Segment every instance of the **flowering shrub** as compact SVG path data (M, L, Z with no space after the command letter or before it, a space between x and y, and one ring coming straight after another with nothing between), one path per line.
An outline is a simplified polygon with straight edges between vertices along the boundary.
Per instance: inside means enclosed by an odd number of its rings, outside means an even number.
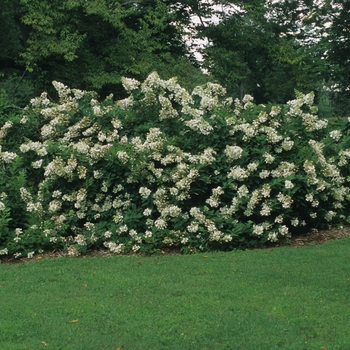
M114 253L131 252L153 252L166 247L177 247L186 252L250 247L301 232L336 224L349 222L349 180L350 140L349 121L331 128L327 125L327 120L319 119L313 106L313 94L297 94L297 98L284 106L256 105L248 94L242 102L225 97L225 88L212 83L197 87L190 93L177 84L175 79L163 81L154 72L142 83L132 79L124 79L123 83L129 97L116 101L110 96L100 103L94 93L69 88L58 82L53 83L59 95L59 103L52 103L45 93L31 101L18 122L3 125L0 130L1 140L5 145L8 129L17 137L18 143L13 149L0 153L3 174L10 174L17 181L12 190L17 189L9 201L6 184L2 181L0 192L0 225L5 228L0 237L0 254L29 255L49 249L67 249L68 254L75 255L90 249L107 249Z

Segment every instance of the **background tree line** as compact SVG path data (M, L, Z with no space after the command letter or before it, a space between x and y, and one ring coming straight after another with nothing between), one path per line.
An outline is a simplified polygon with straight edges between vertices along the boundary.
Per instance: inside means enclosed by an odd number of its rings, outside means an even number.
M51 82L57 80L72 87L96 91L102 96L113 93L119 96L123 93L121 86L121 76L143 79L151 72L156 70L163 79L177 76L183 85L189 88L209 80L216 81L225 86L233 97L242 97L247 93L252 94L258 103L283 103L293 98L295 89L304 92L315 91L322 115L347 115L349 106L350 68L350 3L342 0L291 0L287 1L257 0L235 1L161 0L2 0L0 16L0 89L5 92L10 103L20 106L27 104L29 99L45 90L52 93ZM194 39L204 39L207 45L194 48ZM204 61L199 62L194 58L194 49L201 52ZM214 22L210 20L214 15L220 20Z

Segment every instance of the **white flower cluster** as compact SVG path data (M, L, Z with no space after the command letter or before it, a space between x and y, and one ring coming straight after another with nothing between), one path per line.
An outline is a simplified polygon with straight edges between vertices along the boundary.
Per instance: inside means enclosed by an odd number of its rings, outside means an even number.
M250 216L254 213L253 212L257 205L262 199L261 191L257 190L255 190L253 191L248 203L247 204L247 208L244 213L245 216Z
M214 130L213 128L204 118L200 117L196 117L188 121L185 121L185 124L191 129L204 135L208 135ZM190 111L186 110L188 111L184 111L185 113Z
M290 163L288 162L282 161L276 169L271 171L271 173L272 177L277 178L285 178L289 177L297 172L298 169L294 163Z
M32 150L33 151L39 156L45 156L48 154L46 148L48 144L46 141L44 143L38 142L29 141L28 143L22 144L20 146L20 151L24 153L25 153Z
M288 151L292 149L294 145L294 141L289 138L291 137L288 137L284 139L281 145L281 146L284 151Z
M244 105L243 104L243 109L248 109L252 107L253 105L252 101L255 99L251 96L252 95L247 94L243 97L242 101Z
M1 149L2 151L2 146L0 146L0 161L4 162L5 163L11 163L17 156L18 155L14 152L6 152L8 151L2 152Z
M122 84L125 90L129 92L130 92L139 88L140 84L140 82L135 79L122 77Z
M275 144L283 140L283 138L282 136L278 134L277 130L269 126L264 126L259 129L259 130L261 133L265 133L268 141L270 143Z
M215 108L218 104L219 100L218 101L218 96L224 96L226 93L226 89L224 88L220 85L211 83L207 83L206 87L200 86L195 87L192 93L192 95L197 95L201 97L200 106L202 110L206 109L210 111Z
M349 161L350 157L350 149L346 149L344 150L340 150L339 155L340 160L339 158L338 166L341 167L347 165Z
M242 157L243 150L241 147L237 146L228 146L227 144L225 151L225 153L229 161L236 160Z
M234 179L232 180L243 181L249 177L249 171L245 169L240 166L235 166L231 168L230 171L227 176L230 180L230 178Z
M11 128L13 126L13 122L9 121L7 121L0 129L0 140L6 137L7 135L7 130Z
M293 198L292 200L291 196L283 194L284 193L279 192L277 196L277 200L281 203L283 208L290 208L293 202Z
M335 141L339 141L341 139L342 135L341 131L339 130L334 130L329 133L331 138L335 140Z
M231 130L230 129L230 133L232 136L234 135L239 131L243 132L244 136L242 138L243 141L248 141L255 137L257 135L258 131L257 127L249 123L238 123L240 124L235 124Z
M213 189L212 191L212 195L206 200L206 203L210 205L211 207L215 207L213 208L219 207L220 203L219 196L220 198L220 195L224 194L224 192L221 186L217 186L219 187Z
M77 165L77 160L74 158L69 158L66 163L61 157L56 157L55 159L48 164L45 168L44 176L48 178L50 178L54 179L58 177L63 177L69 179L73 178L73 171L76 169Z

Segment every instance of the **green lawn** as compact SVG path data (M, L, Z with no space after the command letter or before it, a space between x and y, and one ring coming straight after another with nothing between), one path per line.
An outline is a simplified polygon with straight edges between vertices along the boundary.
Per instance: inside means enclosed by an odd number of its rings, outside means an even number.
M271 349L319 350L322 346L329 350L350 350L350 237L341 240L300 248L281 248L223 253L143 257L129 256L45 259L22 264L0 265L0 350L58 349L113 350L123 346L125 350L184 349L242 349L246 350Z

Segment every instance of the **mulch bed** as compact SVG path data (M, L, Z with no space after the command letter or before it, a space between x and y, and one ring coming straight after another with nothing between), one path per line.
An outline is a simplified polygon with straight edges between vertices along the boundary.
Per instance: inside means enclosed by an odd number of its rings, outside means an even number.
M324 230L322 230L292 237L287 240L289 241L281 241L275 244L262 245L259 249L274 248L284 246L295 247L293 248L301 247L313 244L321 244L331 240L337 240L350 236L350 226L345 226L341 228L335 228ZM11 257L1 256L0 263L4 264L23 263L38 260L45 258L52 258L67 257L68 253L61 251L50 252L36 255L31 259L25 257L16 259ZM78 257L83 258L101 256L107 257L114 255L108 251L95 250ZM181 254L180 249L170 249L161 251L161 255Z
M303 235L293 237L289 239L289 246L294 247L299 247L312 244L321 244L331 240L336 240L344 238L350 236L350 226L345 226L341 228L334 228L325 230L321 230Z

